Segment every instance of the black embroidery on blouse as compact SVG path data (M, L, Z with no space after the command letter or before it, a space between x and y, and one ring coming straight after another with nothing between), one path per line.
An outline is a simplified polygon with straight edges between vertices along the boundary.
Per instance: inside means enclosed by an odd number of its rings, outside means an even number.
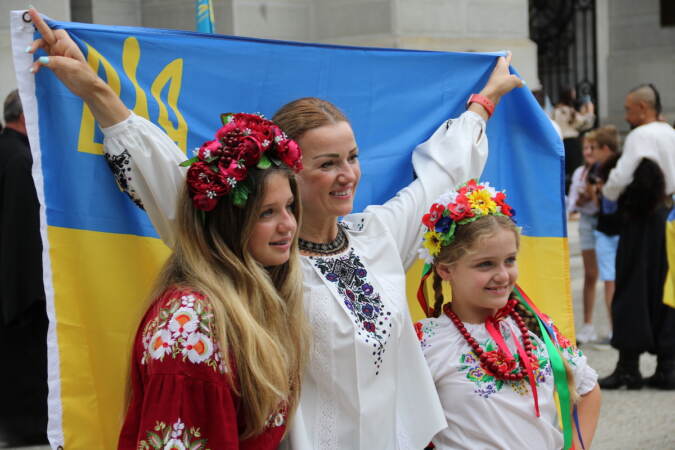
M374 362L378 375L387 339L391 332L391 313L383 303L379 294L374 289L372 284L368 282L367 271L357 255L352 248L348 255L343 255L323 257L311 257L313 262L327 280L334 283L357 328L357 336L373 347Z
M106 160L115 178L115 180L120 190L126 193L129 197L139 208L144 209L143 205L140 198L134 189L130 187L131 175L131 169L130 165L131 157L127 149L117 155L104 154Z

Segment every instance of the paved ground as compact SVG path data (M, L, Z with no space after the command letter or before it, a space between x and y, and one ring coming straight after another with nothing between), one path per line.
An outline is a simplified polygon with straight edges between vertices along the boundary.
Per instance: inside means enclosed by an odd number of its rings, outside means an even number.
M675 449L675 393L644 389L640 391L604 391L600 421L592 449L602 450ZM571 274L575 313L578 327L581 323L582 312L581 295L583 279L583 270L578 243L577 222L571 222L568 226L571 257ZM607 346L596 346L591 344L583 348L591 364L602 377L611 373L617 360L617 352ZM602 289L599 282L594 317L596 328L601 336L606 336L608 329L608 318L602 299ZM641 370L644 377L653 374L656 362L652 355L643 355L641 361ZM25 447L20 450L46 450L50 447Z
M604 450L615 449L629 450L638 449L675 449L675 391L668 392L646 389L638 391L604 391L599 425L593 445L594 449ZM581 295L583 283L583 268L579 248L576 222L570 222L568 227L571 257L571 274L576 326L580 327L582 320L582 302ZM591 345L582 347L592 365L598 372L601 377L610 374L614 368L618 357L617 352L609 347ZM603 290L598 282L594 321L600 336L606 336L608 329L608 319L603 300ZM653 373L656 363L655 356L644 354L641 358L640 365L643 376L648 376Z

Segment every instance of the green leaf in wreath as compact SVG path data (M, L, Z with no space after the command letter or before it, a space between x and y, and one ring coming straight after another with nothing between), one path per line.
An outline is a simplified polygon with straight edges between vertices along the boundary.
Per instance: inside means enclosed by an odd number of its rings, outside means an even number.
M179 166L184 167L188 167L199 160L198 156L194 156L194 157L180 163Z
M264 170L269 168L270 166L271 168L272 163L268 157L266 156L268 155L263 154L260 159L257 165L257 168Z
M248 199L249 194L250 190L246 184L242 183L238 183L236 187L233 189L232 193L233 205L240 207L244 207Z
M230 122L234 119L234 114L232 113L222 113L220 117L221 119L222 124L225 125Z

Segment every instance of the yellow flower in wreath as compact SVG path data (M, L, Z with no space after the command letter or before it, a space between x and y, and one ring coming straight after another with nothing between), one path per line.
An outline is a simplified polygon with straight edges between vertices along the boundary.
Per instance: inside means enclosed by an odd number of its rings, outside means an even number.
M476 190L466 195L473 211L483 215L493 214L497 212L497 203L493 200L489 191L485 189L479 189L481 190Z
M436 256L440 252L441 246L441 235L435 231L429 229L424 235L424 241L423 245L429 252L432 256Z

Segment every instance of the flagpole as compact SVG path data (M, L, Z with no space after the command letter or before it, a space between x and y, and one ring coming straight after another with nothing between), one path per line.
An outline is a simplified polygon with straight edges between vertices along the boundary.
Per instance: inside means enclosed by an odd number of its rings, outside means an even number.
M215 28L214 12L212 0L195 0L196 31L204 33L215 33Z

